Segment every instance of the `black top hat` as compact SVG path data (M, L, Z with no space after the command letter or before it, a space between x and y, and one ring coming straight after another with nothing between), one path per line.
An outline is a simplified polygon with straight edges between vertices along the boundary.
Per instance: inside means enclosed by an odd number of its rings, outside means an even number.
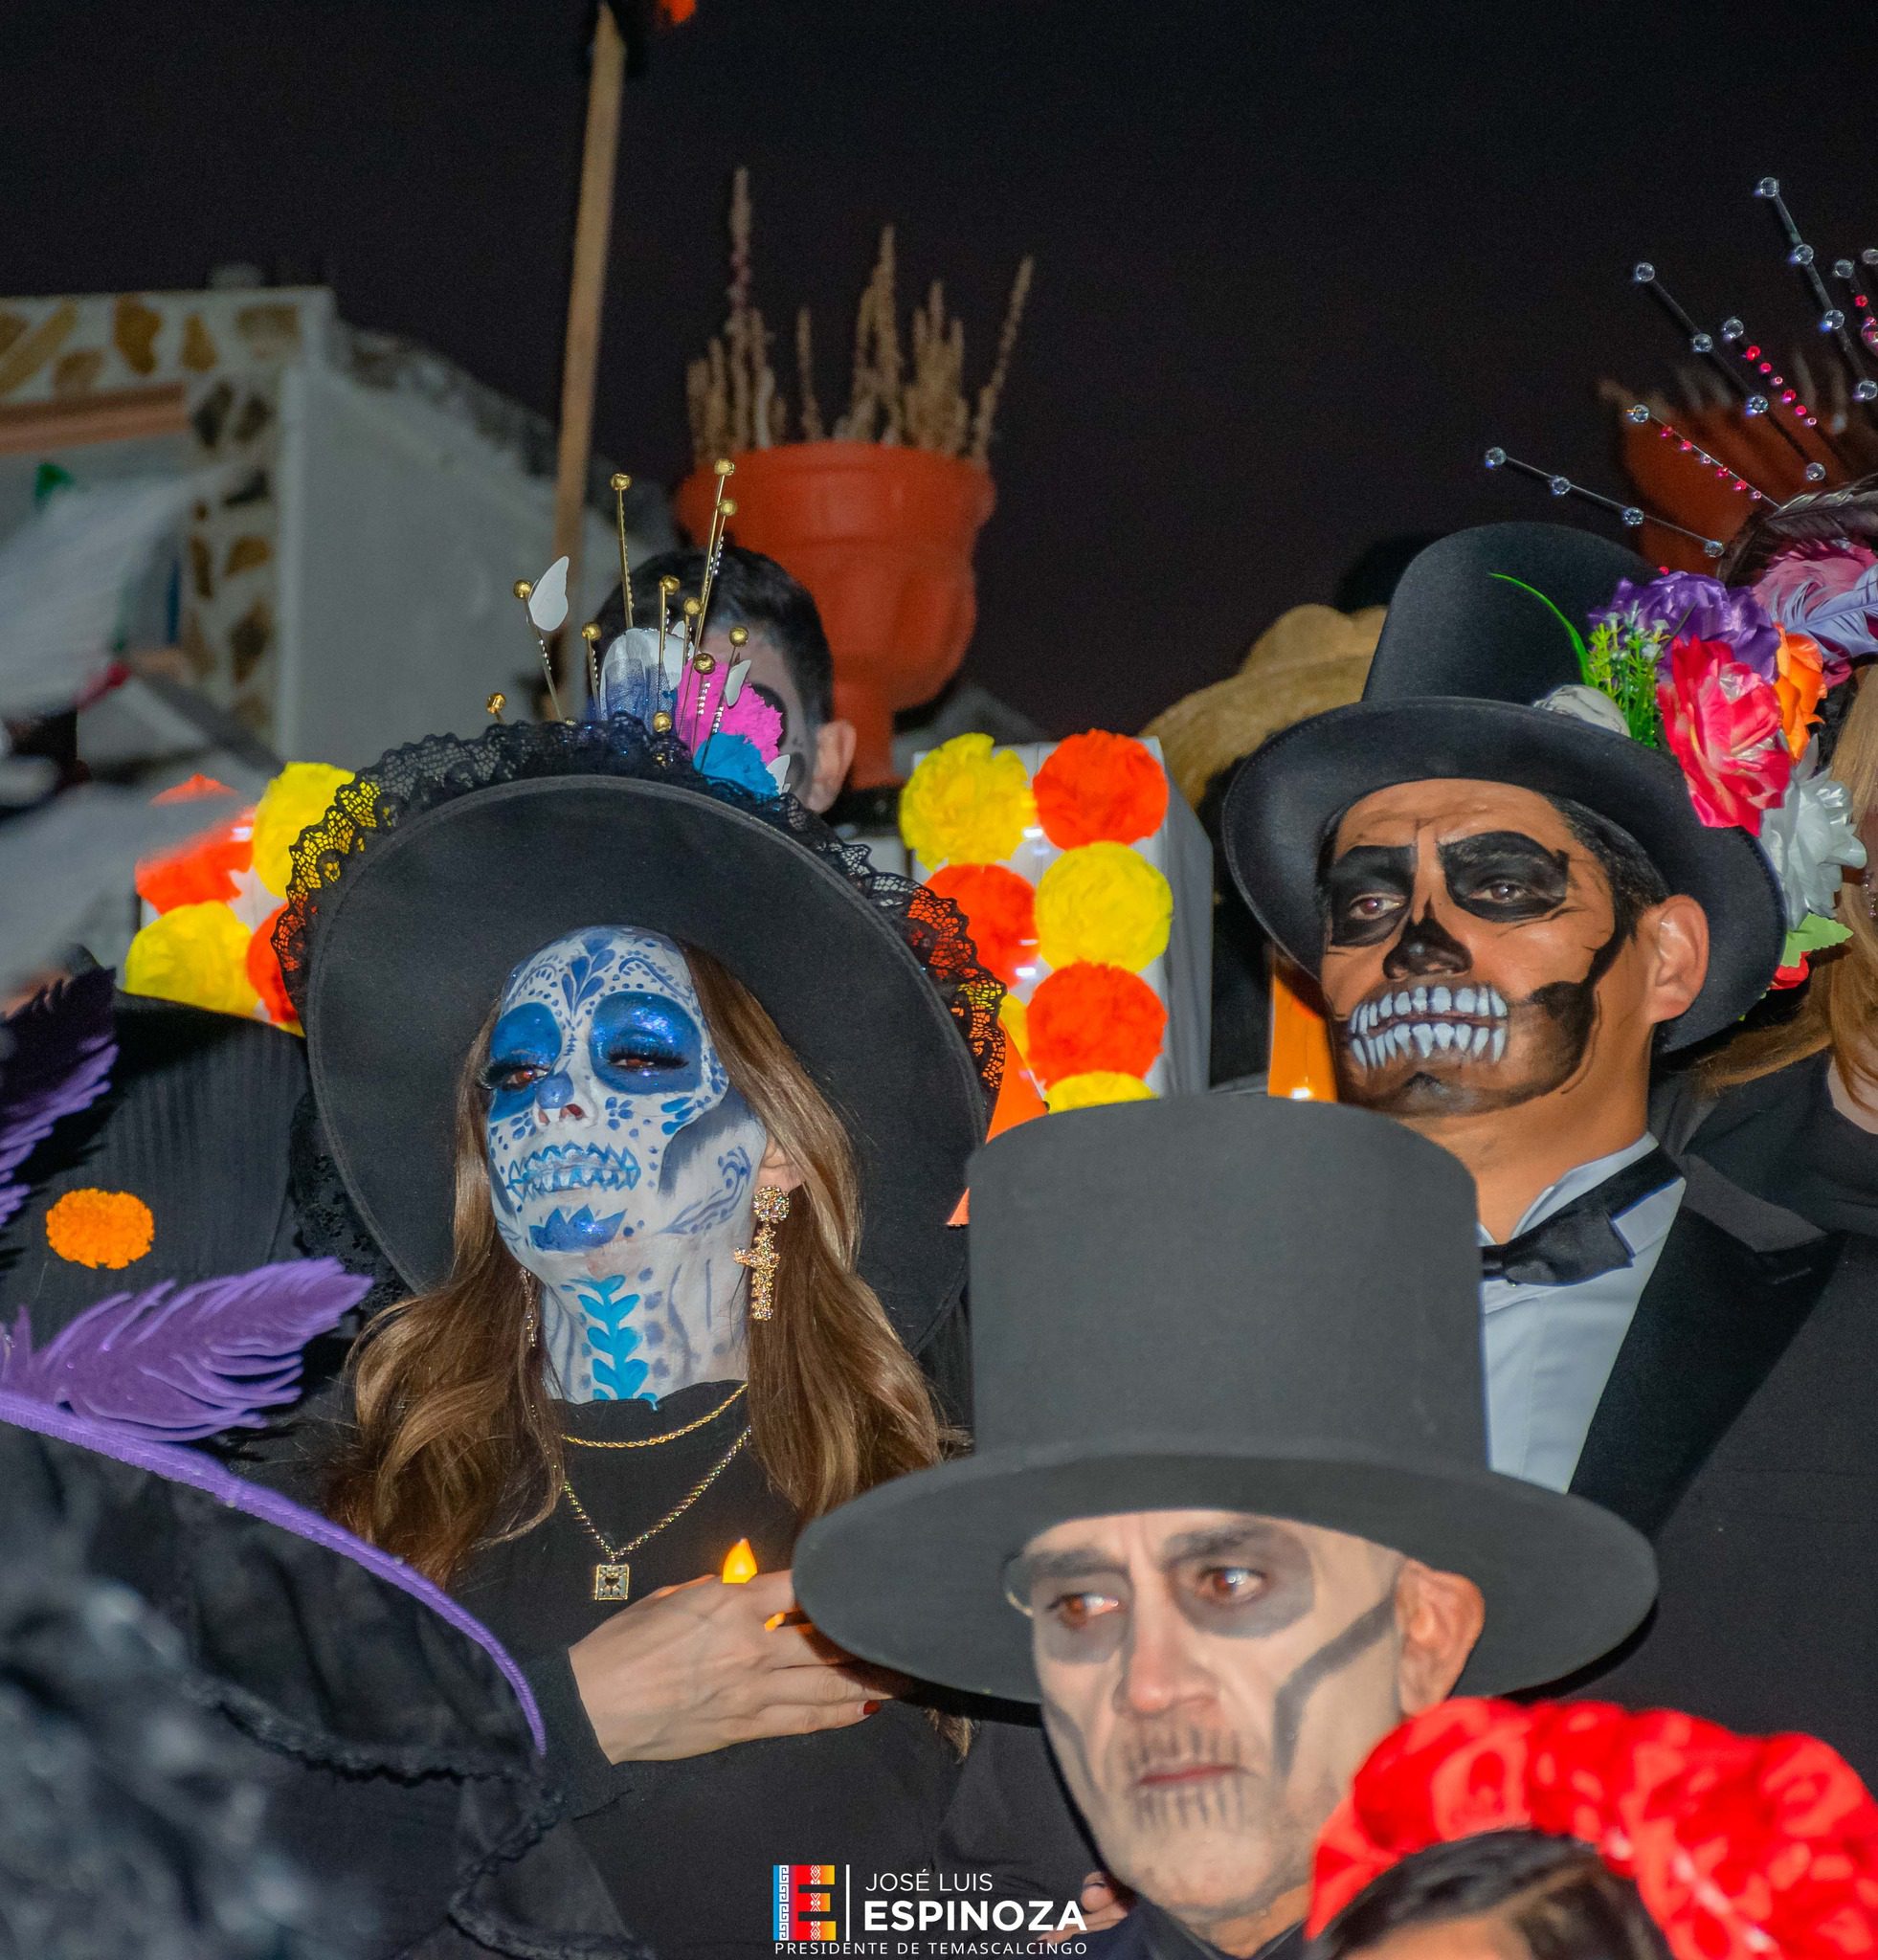
M1534 705L1554 689L1582 679L1566 621L1581 628L1592 610L1610 604L1620 580L1648 580L1649 567L1616 543L1562 526L1515 522L1469 529L1442 539L1413 559L1392 601L1361 702L1304 721L1271 739L1242 768L1227 798L1223 820L1225 852L1237 883L1265 928L1293 959L1314 974L1321 967L1323 927L1316 888L1320 849L1331 827L1354 801L1392 785L1443 777L1497 781L1576 801L1617 824L1641 845L1671 888L1701 902L1710 924L1711 961L1698 999L1664 1031L1666 1048L1685 1047L1728 1028L1767 990L1780 958L1786 927L1777 881L1754 840L1739 829L1708 827L1697 814L1673 758L1612 730Z
M1334 1106L1222 1094L1063 1114L1004 1134L973 1161L971 1260L976 1455L877 1487L808 1527L794 1562L798 1597L823 1632L861 1657L968 1690L1035 1702L1029 1625L1004 1596L1004 1568L1037 1533L1076 1517L1166 1508L1233 1509L1342 1530L1473 1579L1487 1597L1486 1629L1464 1679L1468 1692L1494 1692L1551 1680L1605 1653L1636 1625L1655 1596L1655 1561L1643 1537L1599 1507L1487 1469L1474 1192L1457 1160L1384 1117Z
M307 1039L313 1089L327 1146L365 1223L413 1289L436 1285L452 1263L455 1099L460 1067L510 971L542 946L584 924L631 924L708 952L750 991L850 1130L862 1192L861 1266L906 1347L917 1350L956 1295L963 1272L962 1234L948 1231L972 1150L982 1141L1003 1051L995 1017L1002 989L980 969L958 908L908 880L882 874L791 798L764 798L695 771L682 746L620 717L605 723L497 724L473 742L443 736L391 751L341 790L331 811L295 845L293 882L275 945Z

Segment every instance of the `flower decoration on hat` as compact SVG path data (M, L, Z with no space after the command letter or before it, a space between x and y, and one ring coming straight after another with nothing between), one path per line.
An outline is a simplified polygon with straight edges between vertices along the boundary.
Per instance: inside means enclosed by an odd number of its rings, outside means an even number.
M955 737L921 759L901 796L901 829L920 876L961 907L984 963L1007 984L1002 1016L1011 1056L1010 1080L1023 1079L1031 1114L1153 1096L1167 1086L1171 939L1174 897L1164 867L1170 851L1170 784L1156 744L1091 730L1058 743L999 749L983 732Z
M1842 871L1867 862L1844 789L1820 773L1812 740L1825 694L1850 675L1849 659L1807 630L1823 616L1818 583L1786 568L1754 590L1729 587L1705 574L1672 571L1649 581L1621 580L1610 603L1591 614L1588 637L1565 619L1580 662L1581 683L1561 687L1539 703L1666 750L1681 768L1696 815L1710 828L1736 827L1758 842L1783 891L1788 937L1775 986L1791 986L1805 977L1811 953L1849 936L1832 915ZM1820 563L1844 596L1859 585L1837 554ZM1878 609L1878 587L1834 615L1842 633L1868 600Z
M1523 1828L1584 1841L1616 1872L1631 1881L1678 1960L1815 1960L1878 1952L1878 1807L1851 1769L1826 1745L1803 1734L1753 1739L1673 1710L1634 1713L1599 1703L1511 1704L1464 1699L1443 1704L1397 1728L1373 1752L1318 1841L1308 1927L1314 1934L1378 1876L1420 1850L1483 1833Z
M671 577L659 584L657 628L636 626L624 503L632 479L619 473L611 479L615 498L622 595L628 625L600 655L600 627L590 624L581 633L589 653L590 717L635 719L656 737L669 738L684 749L698 773L765 797L777 796L785 786L790 762L782 753L783 719L777 706L746 685L750 664L742 652L749 634L740 622L729 627L727 659L705 647L713 588L735 501L726 492L736 466L726 458L714 466L715 495L704 552L704 569L700 591L674 607L679 586ZM549 638L566 622L568 560L561 558L536 581L519 581L514 589L540 647L549 700L560 717Z

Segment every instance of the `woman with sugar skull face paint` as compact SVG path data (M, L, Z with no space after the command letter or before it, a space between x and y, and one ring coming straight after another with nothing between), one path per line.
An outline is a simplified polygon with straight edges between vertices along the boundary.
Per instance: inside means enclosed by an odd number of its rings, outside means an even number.
M788 1566L800 1524L885 1478L938 1460L945 1433L915 1354L956 1304L963 1236L949 1229L996 1077L995 997L952 910L919 887L878 876L802 810L696 774L679 744L624 721L504 727L393 752L363 773L306 839L279 944L307 1034L322 1147L347 1204L401 1276L410 1296L369 1324L347 1367L348 1419L315 1449L323 1503L334 1517L451 1588L520 1658L538 1692L581 1838L630 1921L656 1949L704 1954L771 1949L771 1866L819 1856L914 1870L926 1862L958 1767L947 1725L831 1647L796 1613ZM719 1572L741 1539L760 1575L729 1585Z

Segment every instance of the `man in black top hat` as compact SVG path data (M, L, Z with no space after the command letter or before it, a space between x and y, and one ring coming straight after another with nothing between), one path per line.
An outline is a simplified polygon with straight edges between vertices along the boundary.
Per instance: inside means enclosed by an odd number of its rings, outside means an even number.
M1436 1704L1457 1684L1490 1693L1552 1677L1599 1656L1633 1628L1653 1595L1653 1560L1639 1535L1596 1506L1486 1468L1469 1183L1450 1157L1362 1112L1238 1097L1201 1097L1068 1114L1007 1133L973 1162L971 1256L977 1448L973 1457L882 1485L808 1527L794 1566L798 1597L820 1630L856 1655L972 1692L1039 1704L1061 1771L1109 1871L1141 1898L1112 1953L1155 1956L1293 1951L1317 1833L1368 1750L1404 1713ZM1231 1171L1247 1161L1265 1168L1248 1187Z
M1228 799L1225 846L1241 887L1275 940L1322 980L1347 1100L1384 1111L1450 1149L1474 1175L1483 1228L1481 1302L1492 1459L1499 1468L1602 1502L1655 1539L1664 1577L1658 1613L1598 1685L1631 1702L1667 1701L1740 1727L1816 1729L1868 1773L1878 1765L1878 1702L1869 1666L1878 1460L1861 1414L1871 1403L1869 1358L1855 1303L1826 1290L1837 1242L1660 1147L1647 1124L1651 1059L1727 1031L1773 979L1788 920L1769 859L1701 782L1613 702L1582 683L1581 638L1625 580L1647 584L1650 570L1619 546L1561 527L1518 523L1459 533L1420 553L1398 587L1362 701L1286 730L1249 762ZM1710 581L1684 579L1672 610L1713 609L1698 638L1739 630L1747 612ZM1654 724L1659 698L1652 670L1642 713Z

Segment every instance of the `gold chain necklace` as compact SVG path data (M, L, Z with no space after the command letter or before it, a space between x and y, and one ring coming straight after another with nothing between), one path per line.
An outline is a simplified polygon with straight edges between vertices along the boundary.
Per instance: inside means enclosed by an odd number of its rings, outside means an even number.
M631 1540L616 1548L599 1531L564 1476L563 1493L574 1514L605 1556L593 1567L592 1598L601 1603L623 1603L628 1600L631 1575L627 1557L681 1517L705 1493L750 1439L751 1430L747 1427L714 1466L661 1519Z
M705 1414L673 1431L645 1438L614 1440L592 1439L571 1435L564 1435L562 1440L567 1443L585 1448L618 1450L652 1447L683 1437L708 1425L727 1411L746 1391L747 1384L740 1383L724 1401Z

